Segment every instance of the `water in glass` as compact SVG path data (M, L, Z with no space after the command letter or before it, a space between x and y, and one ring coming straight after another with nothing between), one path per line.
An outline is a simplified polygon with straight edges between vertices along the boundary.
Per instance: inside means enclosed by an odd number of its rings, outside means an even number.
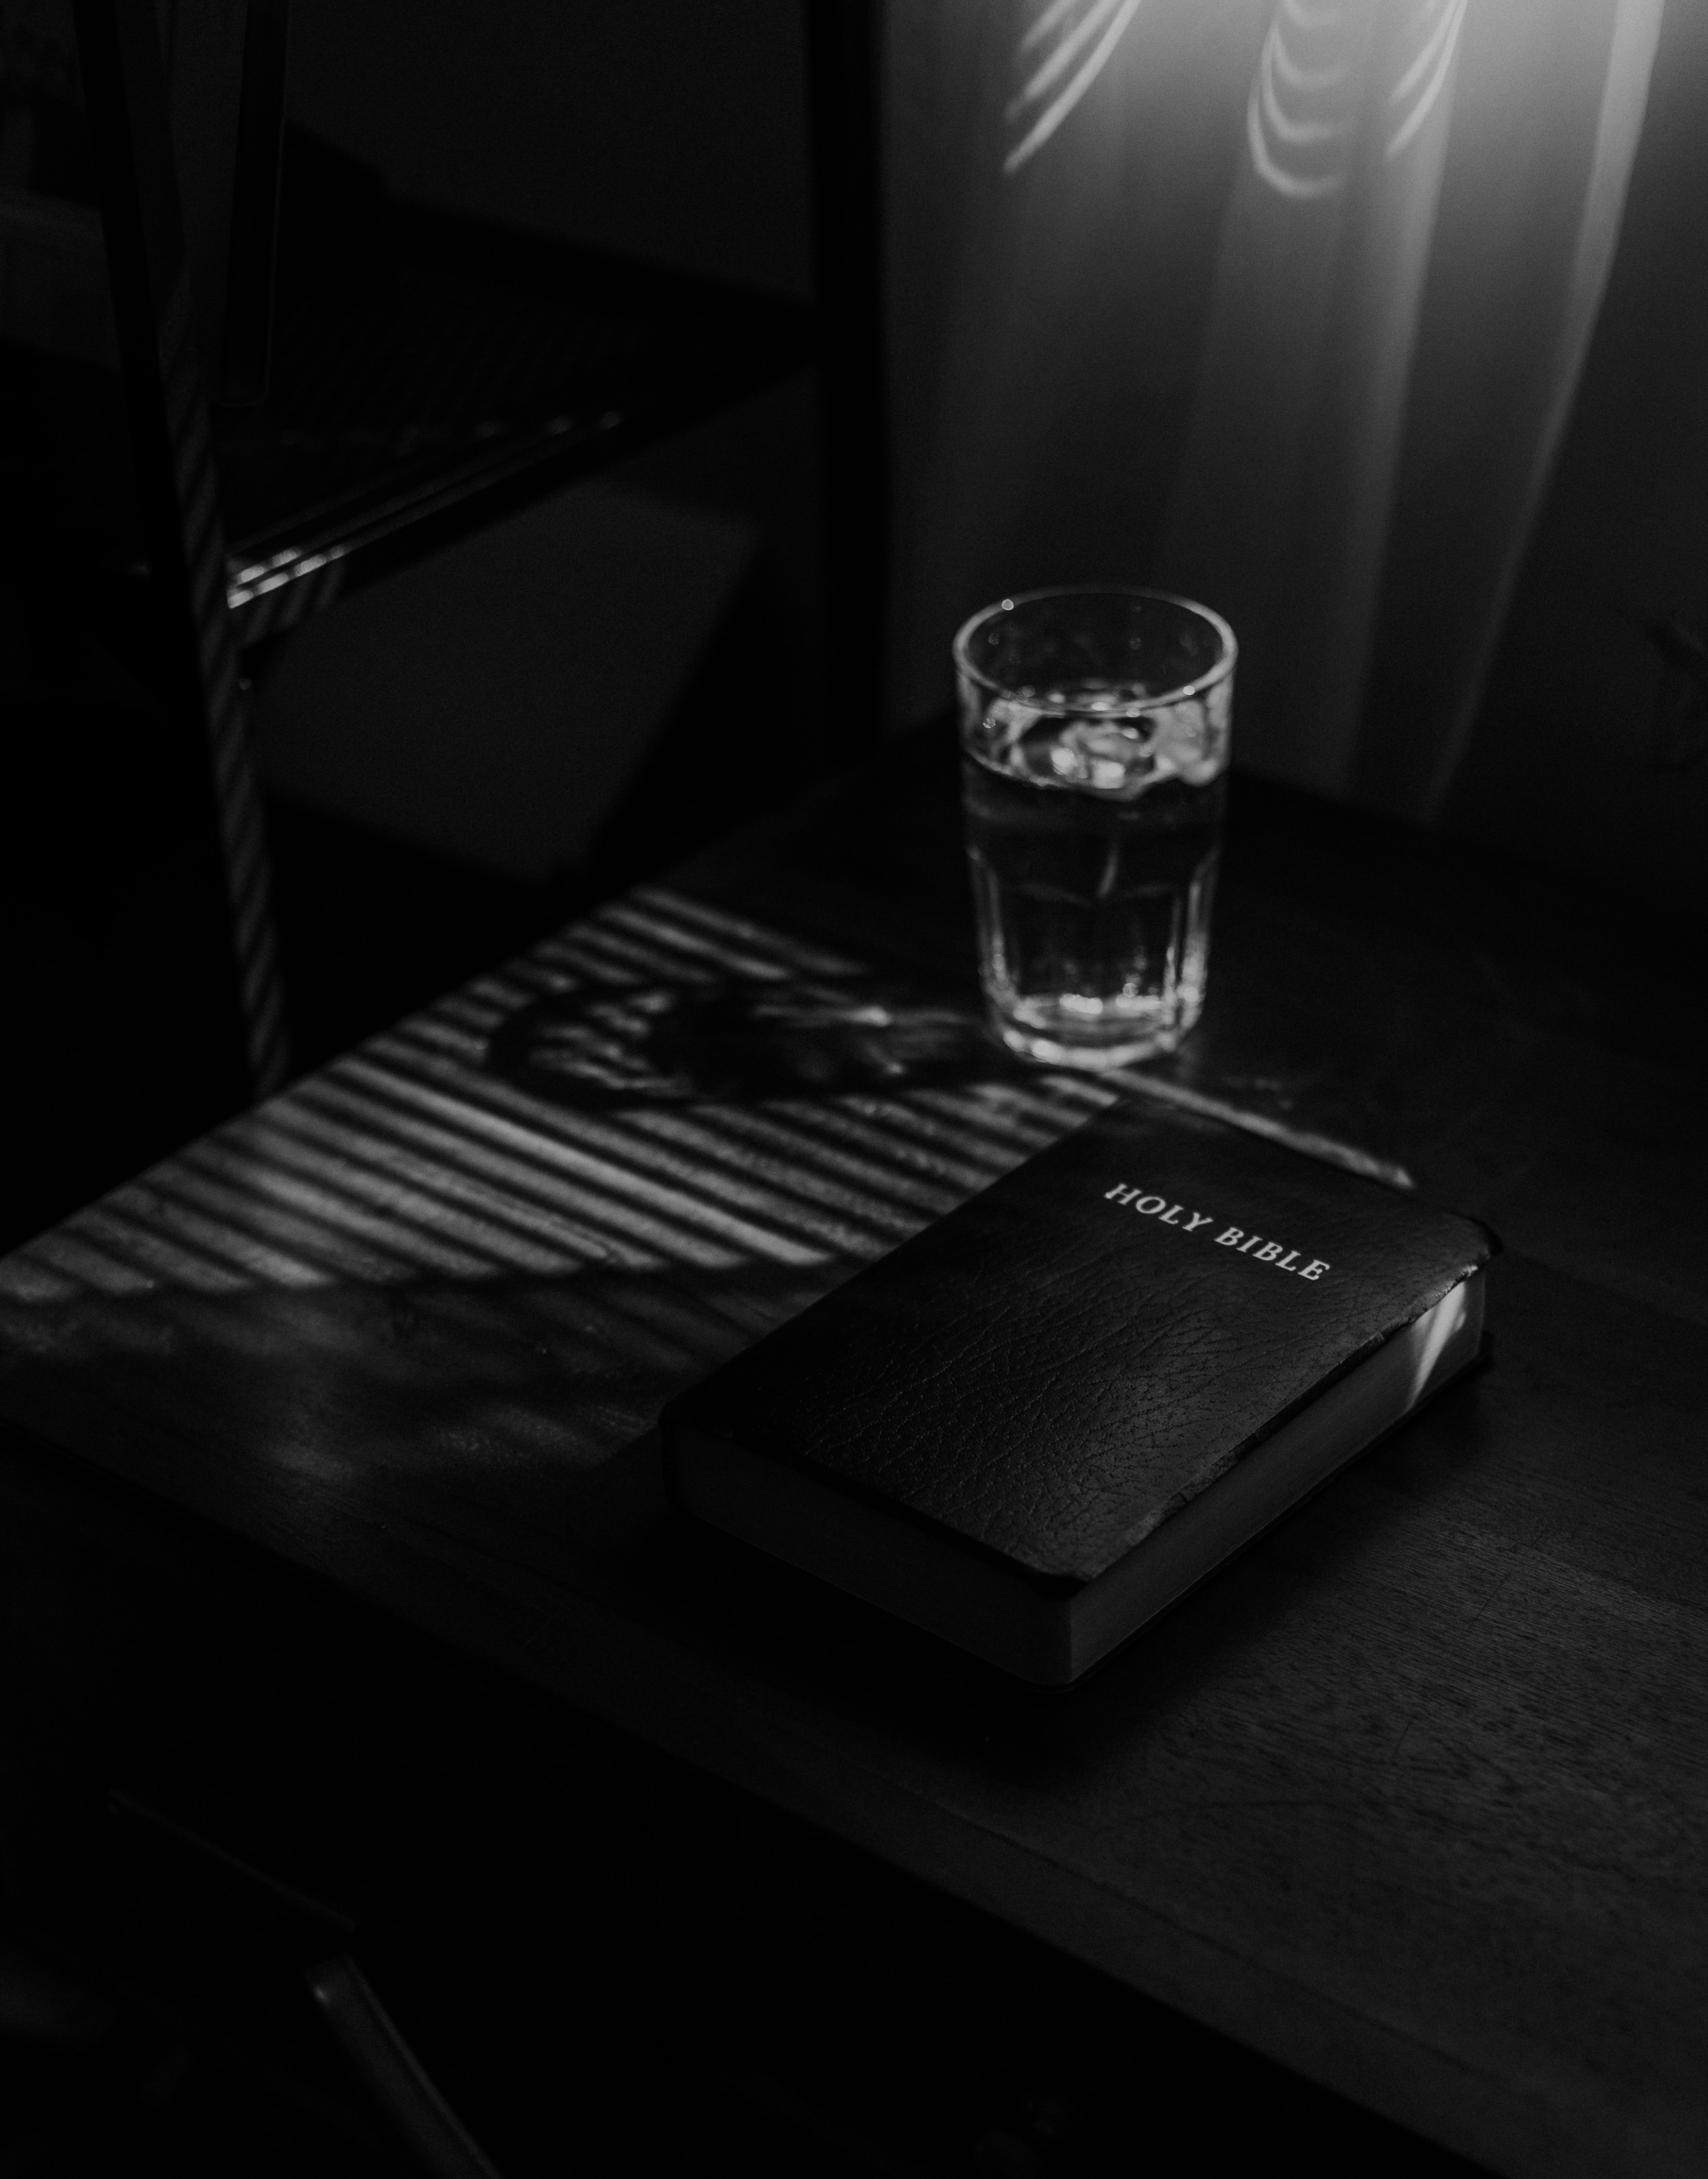
M1144 711L1145 688L1099 681L1053 688L1043 701L988 696L962 727L965 828L978 919L983 979L995 1025L1007 1043L1032 1057L1065 1064L1118 1066L1174 1048L1202 1010L1229 753L1231 683L1224 678L1202 694Z

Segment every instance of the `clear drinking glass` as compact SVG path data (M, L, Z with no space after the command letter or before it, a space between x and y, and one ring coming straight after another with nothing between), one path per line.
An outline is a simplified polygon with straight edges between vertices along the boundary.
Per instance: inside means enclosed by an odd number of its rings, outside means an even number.
M1039 591L1005 599L972 617L955 635L965 832L978 922L981 975L994 1026L1010 1049L1049 1064L1106 1069L1174 1049L1202 1012L1229 759L1235 640L1229 623L1207 607L1162 593L1110 587Z

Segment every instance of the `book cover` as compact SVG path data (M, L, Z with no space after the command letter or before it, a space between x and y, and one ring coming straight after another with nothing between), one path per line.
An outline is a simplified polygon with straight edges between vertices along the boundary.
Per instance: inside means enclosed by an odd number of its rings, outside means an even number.
M1481 1334L1481 1270L1497 1244L1484 1227L1230 1127L1124 1102L997 1182L673 1402L663 1416L666 1475L678 1505L1034 1679L1070 1680L1475 1358Z

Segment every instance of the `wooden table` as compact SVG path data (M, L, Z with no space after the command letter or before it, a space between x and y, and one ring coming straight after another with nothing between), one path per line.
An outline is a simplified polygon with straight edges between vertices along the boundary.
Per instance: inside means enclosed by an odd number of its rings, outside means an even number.
M863 966L965 990L971 955L948 744L928 737L490 975L172 1159L0 1264L0 1411L18 1462L64 1456L408 1628L850 1843L1459 2153L1508 2173L1700 2173L1708 2167L1708 1481L1703 950L1656 910L1244 780L1238 785L1207 1019L1183 1056L1126 1086L1317 1144L1493 1223L1507 1246L1492 1276L1492 1364L1453 1391L1070 1698L1032 1699L916 1638L708 1569L671 1531L649 1429L663 1397L1093 1109L1108 1090L991 1064L980 1077L852 1094L652 1107L545 1102L487 1063L494 1029L554 990L845 976Z

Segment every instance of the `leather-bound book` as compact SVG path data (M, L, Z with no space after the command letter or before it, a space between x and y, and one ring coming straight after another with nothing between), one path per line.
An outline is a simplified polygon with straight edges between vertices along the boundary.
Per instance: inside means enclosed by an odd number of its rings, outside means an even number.
M1238 1129L1126 1103L1114 1107L972 1198L672 1402L662 1417L666 1479L675 1503L690 1514L1040 1685L1067 1686L1191 1589L1472 1362L1482 1342L1485 1265L1498 1244L1481 1225Z

